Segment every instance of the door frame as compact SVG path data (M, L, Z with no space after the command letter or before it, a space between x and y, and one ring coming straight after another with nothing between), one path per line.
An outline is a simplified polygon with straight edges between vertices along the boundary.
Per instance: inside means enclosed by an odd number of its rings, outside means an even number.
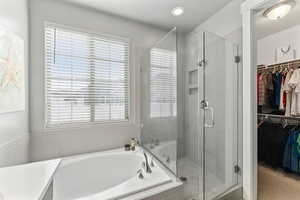
M258 10L264 5L277 2L279 0L246 0L241 6L243 38L243 195L245 200L257 200L257 104L256 97L257 99L256 88L256 79L257 51L256 47L255 24L256 19L255 17Z

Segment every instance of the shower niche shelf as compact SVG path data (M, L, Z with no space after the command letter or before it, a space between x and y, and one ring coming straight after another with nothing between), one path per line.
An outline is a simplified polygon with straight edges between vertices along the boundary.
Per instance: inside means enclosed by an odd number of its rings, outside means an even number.
M189 69L189 72L197 72L198 70L198 68L193 68Z
M192 95L196 94L198 90L198 69L196 68L192 69L190 69L188 73L188 80L189 90L189 94Z
M189 88L189 95L194 95L198 94L198 88Z
M198 85L196 84L190 84L189 87L189 89L198 89Z

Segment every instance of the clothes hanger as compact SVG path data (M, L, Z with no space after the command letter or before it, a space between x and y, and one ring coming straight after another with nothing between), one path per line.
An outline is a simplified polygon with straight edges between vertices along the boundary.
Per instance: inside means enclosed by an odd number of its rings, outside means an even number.
M285 73L287 74L289 72L289 68L287 67L285 67L284 72Z
M281 64L279 67L279 71L277 72L282 73L283 71L283 66Z
M263 120L261 121L257 124L257 128L258 128L266 121Z
M274 68L272 72L274 74L275 74L277 69L276 70L277 66L274 66Z
M265 117L260 121L259 122L257 125L257 129L258 128L265 122L264 118L265 120Z
M259 122L257 126L258 129L262 124L263 124L268 121L271 123L273 123L271 119L267 116L263 116L265 117L262 119L263 120Z
M281 119L281 124L283 128L286 128L289 124L288 125L288 120L286 119Z

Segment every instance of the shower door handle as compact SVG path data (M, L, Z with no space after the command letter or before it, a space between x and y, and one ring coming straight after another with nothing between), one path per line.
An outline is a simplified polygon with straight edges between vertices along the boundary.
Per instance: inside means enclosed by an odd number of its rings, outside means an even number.
M205 128L213 128L215 124L214 119L214 108L210 106L208 106L204 108L205 112L205 115L208 111L210 114L211 118L210 123L207 123L206 116L205 119L205 125L204 123Z
M202 102L201 100L201 107L204 111L205 116L206 116L206 115L209 111L211 118L210 123L207 123L207 121L206 117L205 117L205 121L204 126L206 128L213 128L215 124L214 119L214 108L211 106L209 106L207 101L203 100Z

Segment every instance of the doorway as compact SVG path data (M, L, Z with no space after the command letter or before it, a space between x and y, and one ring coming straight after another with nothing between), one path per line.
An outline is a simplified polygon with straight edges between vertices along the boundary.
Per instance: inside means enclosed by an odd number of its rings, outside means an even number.
M262 93L261 75L265 75L265 71L271 71L271 74L280 76L282 79L286 79L280 72L289 72L291 68L297 68L297 62L298 58L296 53L298 48L292 39L296 34L291 34L290 29L295 25L287 24L294 21L290 18L294 16L293 11L297 10L297 6L293 7L289 15L281 20L289 22L280 25L280 20L264 25L264 31L260 31L257 25L262 26L263 24L258 24L257 17L263 17L263 22L270 22L264 13L270 8L285 1L265 0L246 1L242 6L243 20L243 64L244 68L243 73L243 134L243 156L244 198L249 200L264 199L296 199L289 196L293 187L294 195L299 196L295 193L297 186L297 179L294 175L286 172L286 166L284 163L286 149L289 147L285 141L290 137L290 130L285 134L277 133L278 129L285 130L297 123L297 114L287 114L280 103L282 99L280 95L275 99L275 108L272 104L270 111L270 99L268 99L268 107L262 100ZM275 146L282 141L281 147L277 146L279 150L274 157L270 151L267 157L272 157L271 161L266 159L264 148L267 146ZM259 129L260 123L272 126L278 126L271 136L261 134L269 131ZM276 36L284 34L285 31L290 33L286 37L281 39ZM266 143L260 141L265 141L266 138L274 138ZM277 23L276 29L272 29L272 23ZM272 55L272 62L268 61L268 55ZM262 37L261 35L265 34L266 30L272 32ZM291 187L286 187L287 183L291 183ZM265 92L266 96L270 96L269 92ZM278 141L272 141L276 137ZM298 1L294 1L298 5ZM268 39L269 43L265 43ZM274 167L279 165L281 167Z

